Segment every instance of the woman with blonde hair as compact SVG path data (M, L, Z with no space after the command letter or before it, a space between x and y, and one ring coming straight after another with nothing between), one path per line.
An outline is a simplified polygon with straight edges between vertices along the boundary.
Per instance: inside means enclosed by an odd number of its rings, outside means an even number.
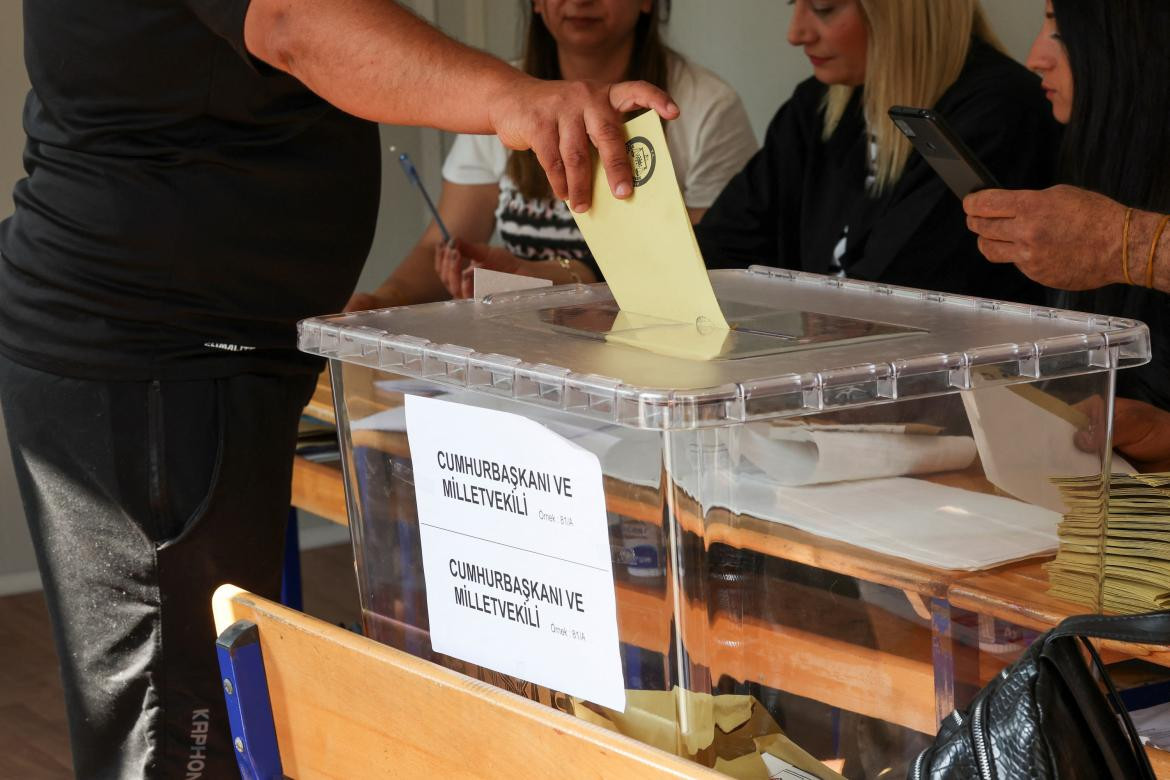
M891 105L934 108L1006 188L1046 186L1054 175L1058 131L1035 76L1004 54L977 0L794 0L788 42L805 50L815 72L779 110L768 129L763 148L727 186L696 229L706 260L711 267L739 267L758 263L942 291L1031 302L1041 300L1041 289L1013 268L988 267L967 229L961 204L887 117Z

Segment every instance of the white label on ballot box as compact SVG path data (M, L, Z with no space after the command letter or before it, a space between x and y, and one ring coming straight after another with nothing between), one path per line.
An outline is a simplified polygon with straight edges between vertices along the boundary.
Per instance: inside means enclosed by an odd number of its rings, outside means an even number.
M405 408L415 485L432 647L438 652L621 711L626 707L618 638L615 597L601 468L597 456L523 416L435 399L407 395Z

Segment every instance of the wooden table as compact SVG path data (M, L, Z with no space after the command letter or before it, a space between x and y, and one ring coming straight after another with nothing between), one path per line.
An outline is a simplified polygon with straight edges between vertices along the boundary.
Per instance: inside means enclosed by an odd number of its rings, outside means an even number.
M950 602L955 608L971 611L984 618L1001 621L1039 631L1047 631L1067 617L1086 613L1086 606L1054 597L1048 593L1048 578L1042 567L1044 563L1032 561L1011 565L961 578L952 585L949 595ZM1170 648L1103 641L1098 643L1102 650L1104 661L1111 662L1125 658L1135 658L1170 667Z
M733 626L747 649L733 652L689 634L693 630L718 629L733 618L706 615L707 605L683 601L679 620L692 661L710 668L714 679L723 674L739 680L749 680L926 733L934 733L940 720L955 708L956 671L963 667L967 683L982 684L1008 663L968 647L965 659L957 658L952 626L954 610L972 611L983 620L1002 620L1034 630L1048 630L1066 616L1085 609L1049 596L1040 560L1016 563L979 573L937 569L818 536L772 522L719 510L706 512L685 499L673 510L682 528L697 532L708 544L717 542L902 590L919 616L929 620L929 630L905 631L876 650L788 627L746 620ZM621 641L660 653L669 653L670 631L677 607L670 585L659 593L618 581L617 586ZM297 459L294 467L293 504L339 523L348 523L340 468ZM665 491L643 488L605 477L607 510L648 523L662 524ZM355 445L372 447L400 457L410 457L404 433L364 431L353 434ZM316 419L335 422L331 390L324 375L306 412ZM1111 657L1137 656L1170 666L1170 650L1107 644ZM970 487L971 475L944 475L939 481ZM1170 756L1153 750L1166 768L1170 778ZM930 661L922 660L928 646Z

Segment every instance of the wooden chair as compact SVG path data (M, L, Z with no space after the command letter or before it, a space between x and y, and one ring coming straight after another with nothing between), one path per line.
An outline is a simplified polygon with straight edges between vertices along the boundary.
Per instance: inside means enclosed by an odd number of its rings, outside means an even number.
M529 778L715 778L723 776L693 763L305 615L226 584L215 593L213 603L225 693L242 774L246 778L504 778L514 780Z

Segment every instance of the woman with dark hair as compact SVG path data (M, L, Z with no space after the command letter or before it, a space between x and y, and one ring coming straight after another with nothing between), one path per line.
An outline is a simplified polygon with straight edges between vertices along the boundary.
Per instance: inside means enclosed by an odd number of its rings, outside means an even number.
M456 241L451 246L443 243L436 225L431 224L406 259L375 292L354 294L347 310L432 301L471 295L470 265L547 278L557 283L600 281L601 275L565 203L554 198L538 161L532 152L509 152L495 136L458 135L443 168L444 187L437 210ZM758 147L739 96L714 74L685 60L661 42L659 18L668 15L670 0L533 0L521 69L541 79L576 78L602 82L636 79L665 88L680 108L681 116L666 126L667 140L685 202L696 220ZM503 247L486 246L497 228Z
M1150 328L1154 355L1150 365L1118 372L1113 445L1143 470L1170 470L1170 290L1170 231L1166 231L1170 206L1170 60L1164 48L1170 37L1170 5L1164 0L1050 0L1045 22L1027 63L1040 74L1056 120L1068 125L1062 150L1062 179L1068 184L1042 192L985 192L968 198L969 226L980 235L980 249L995 262L1014 262L1028 276L1055 289L1054 302L1061 306L1144 321Z
M1170 59L1165 50L1170 32L1170 4L1160 0L1058 0L1048 3L1045 26L1034 45L1027 65L1049 80L1061 79L1062 89L1046 85L1055 118L1067 126L1061 156L1063 182L1101 193L1134 207L1162 211L1170 210L1170 130L1166 124L1170 113Z

